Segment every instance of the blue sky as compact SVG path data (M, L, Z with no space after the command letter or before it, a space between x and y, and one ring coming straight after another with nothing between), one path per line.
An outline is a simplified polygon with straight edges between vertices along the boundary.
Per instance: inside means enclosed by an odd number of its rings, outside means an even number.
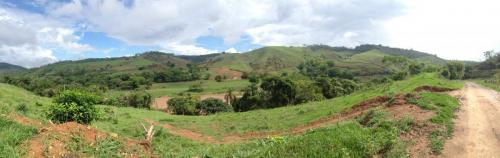
M35 67L63 60L75 60L87 58L98 58L127 56L146 51L153 50L185 55L196 55L223 52L239 53L266 46L299 46L313 44L321 44L352 47L362 44L379 44L422 51L437 55L446 59L482 61L482 52L493 49L500 50L500 23L495 15L500 15L500 2L487 0L466 0L462 1L448 0L320 0L214 0L210 1L188 0L178 1L170 0L3 0L0 3L0 62L6 62L27 67Z

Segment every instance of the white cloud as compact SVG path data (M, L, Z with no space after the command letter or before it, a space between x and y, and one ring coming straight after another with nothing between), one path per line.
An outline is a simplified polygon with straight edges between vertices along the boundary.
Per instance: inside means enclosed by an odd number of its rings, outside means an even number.
M217 51L213 50L206 49L204 48L191 45L173 44L169 44L162 47L167 51L165 52L173 52L177 54L190 55L199 55L208 54L217 53Z
M238 50L237 50L234 48L230 48L228 49L224 52L231 53L239 53Z
M483 59L481 52L492 49L500 49L500 21L497 19L500 14L500 1L480 0L442 0L438 1L432 0L417 0L413 1L406 1L406 4L409 8L403 16L393 19L385 24L387 32L388 39L387 43L393 46L411 48L435 54L448 59L471 60L479 60Z
M56 57L53 54L54 51L64 52L79 53L94 50L91 46L78 43L80 37L74 34L75 31L66 24L50 18L40 15L26 12L9 8L4 8L0 7L0 61L5 61L14 64L16 64L27 67L35 67L57 61Z
M47 64L57 61L56 57L54 57L51 50L36 46L25 44L27 45L18 46L14 46L0 45L0 62L5 62L19 65L24 66L29 68Z
M315 44L319 43L335 45L354 45L360 43L370 43L382 41L383 33L379 23L397 15L402 8L398 0L335 0L331 1L315 0L280 0L276 1L260 0L221 0L209 1L187 0L181 2L172 0L155 1L143 0L135 0L131 5L127 5L121 0L91 0L85 1L75 0L70 3L51 9L51 16L69 19L75 21L86 21L89 25L89 29L104 32L113 37L123 40L130 44L155 45L163 46L165 48L190 45L191 51L195 49L195 39L201 36L210 35L223 37L226 44L233 44L239 41L242 35L248 35L254 39L254 43L264 45L292 45ZM345 34L357 35L346 37ZM166 43L173 44L165 47Z

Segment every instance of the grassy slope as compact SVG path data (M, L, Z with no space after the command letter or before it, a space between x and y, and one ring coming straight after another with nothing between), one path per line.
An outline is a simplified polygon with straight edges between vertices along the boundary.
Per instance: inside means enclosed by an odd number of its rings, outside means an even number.
M214 136L237 132L283 130L337 113L355 104L372 97L412 91L416 87L423 85L429 85L453 88L459 88L463 85L458 81L448 81L440 78L434 74L424 74L405 81L397 82L374 89L367 90L348 96L320 102L314 102L303 105L264 110L260 110L241 113L228 113L209 116L172 116L161 112L129 108L120 108L108 106L100 106L104 108L111 108L115 112L106 114L112 119L96 121L93 126L106 131L116 133L123 136L141 139L143 135L140 124L145 117L162 122L168 122L178 127L190 129ZM196 142L170 134L162 130L158 132L153 143L154 152L165 157L181 157L204 156L226 157L230 156L243 157L326 157L341 157L349 155L355 157L365 157L376 154L382 151L387 154L397 157L403 156L401 146L393 142L399 142L395 136L402 129L396 128L365 128L354 122L346 122L329 126L329 127L312 131L300 136L282 137L258 140L237 144L221 145L207 144ZM29 109L26 115L31 118L44 120L39 110L44 108L34 105L36 101L47 105L49 99L38 97L27 91L8 85L0 84L0 96L2 102L1 107L5 110L13 110L18 103L27 103ZM391 123L397 125L397 122Z
M495 90L500 92L500 84L496 84L491 82L488 82L484 79L476 79L472 81L481 85Z
M169 55L161 53L157 53L155 54L144 54L136 56L130 57L126 57L103 59L88 59L76 61L65 61L47 65L42 67L28 70L27 73L31 75L40 76L61 76L62 73L80 72L83 71L87 74L105 74L112 75L134 73L139 73L144 71L139 69L155 64L164 66L161 69L169 69L165 66L167 62L172 63L179 67L184 67L189 61ZM72 77L80 77L76 75L71 76ZM82 73L76 73L80 75Z
M212 67L226 67L240 71L255 71L274 72L272 71L287 72L296 71L296 67L307 59L314 58L318 58L335 61L337 67L349 70L361 74L382 74L386 68L382 62L383 56L401 55L410 57L416 61L428 64L443 65L446 61L437 57L433 56L429 54L425 55L412 56L412 54L399 54L392 52L385 52L379 49L372 49L360 52L336 51L332 49L324 48L315 49L308 47L293 47L274 46L257 49L246 53L238 54L223 54L210 59L211 60L202 64L203 66ZM283 68L275 68L272 63L280 63Z
M182 92L187 92L187 91L191 85L201 82L203 87L204 91L197 94L206 94L221 93L225 93L227 90L232 89L236 91L241 90L251 84L246 80L226 80L222 82L217 82L214 80L201 80L199 81L173 82L167 83L154 83L151 89L147 90L153 97L170 96L175 96ZM113 90L108 92L107 96L108 95L114 96L120 94L126 93L129 91L117 91Z
M97 127L112 132L124 134L128 133L131 125L134 126L144 118L149 118L161 122L167 122L177 127L184 128L199 132L207 135L218 136L235 133L245 133L251 131L271 131L288 129L293 127L311 122L320 118L335 114L367 99L378 96L391 95L398 93L412 92L414 88L424 85L436 86L454 88L461 88L462 84L460 81L450 81L439 78L436 74L423 74L404 81L395 82L390 85L382 86L372 89L361 91L351 95L318 102L312 102L297 106L293 106L264 110L258 110L240 113L224 113L208 116L189 116L167 115L161 112L157 112L145 110L140 110L132 108L114 107L109 107L116 111L116 116L120 121L115 125L110 124L110 122L98 122L94 124Z
M34 128L22 125L13 121L0 117L0 157L12 158L16 157L20 157L25 154L26 151L21 148L20 149L20 145L31 137L36 134L37 130Z

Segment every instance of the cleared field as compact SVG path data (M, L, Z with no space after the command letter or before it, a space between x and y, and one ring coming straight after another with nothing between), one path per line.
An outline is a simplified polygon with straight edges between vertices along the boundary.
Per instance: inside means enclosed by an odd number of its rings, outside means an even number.
M188 91L189 87L195 84L202 83L203 92L197 93L200 94L225 93L227 90L232 89L236 91L241 90L251 84L248 80L226 80L222 82L217 82L214 80L200 80L198 81L179 82L161 83L157 83L153 85L151 89L147 90L154 98L165 96L176 96L180 93ZM107 95L114 96L125 93L130 91L120 91L112 90L107 93Z

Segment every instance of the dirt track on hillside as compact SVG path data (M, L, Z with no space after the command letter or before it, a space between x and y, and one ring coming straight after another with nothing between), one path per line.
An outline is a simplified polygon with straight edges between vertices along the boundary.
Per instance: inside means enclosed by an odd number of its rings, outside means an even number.
M487 158L499 158L500 156L500 96L498 92L484 88L474 83L467 82L463 90L460 92L462 97L462 105L459 112L457 112L457 118L455 121L455 130L453 138L445 143L443 154L442 157L459 158L474 158L478 157Z

